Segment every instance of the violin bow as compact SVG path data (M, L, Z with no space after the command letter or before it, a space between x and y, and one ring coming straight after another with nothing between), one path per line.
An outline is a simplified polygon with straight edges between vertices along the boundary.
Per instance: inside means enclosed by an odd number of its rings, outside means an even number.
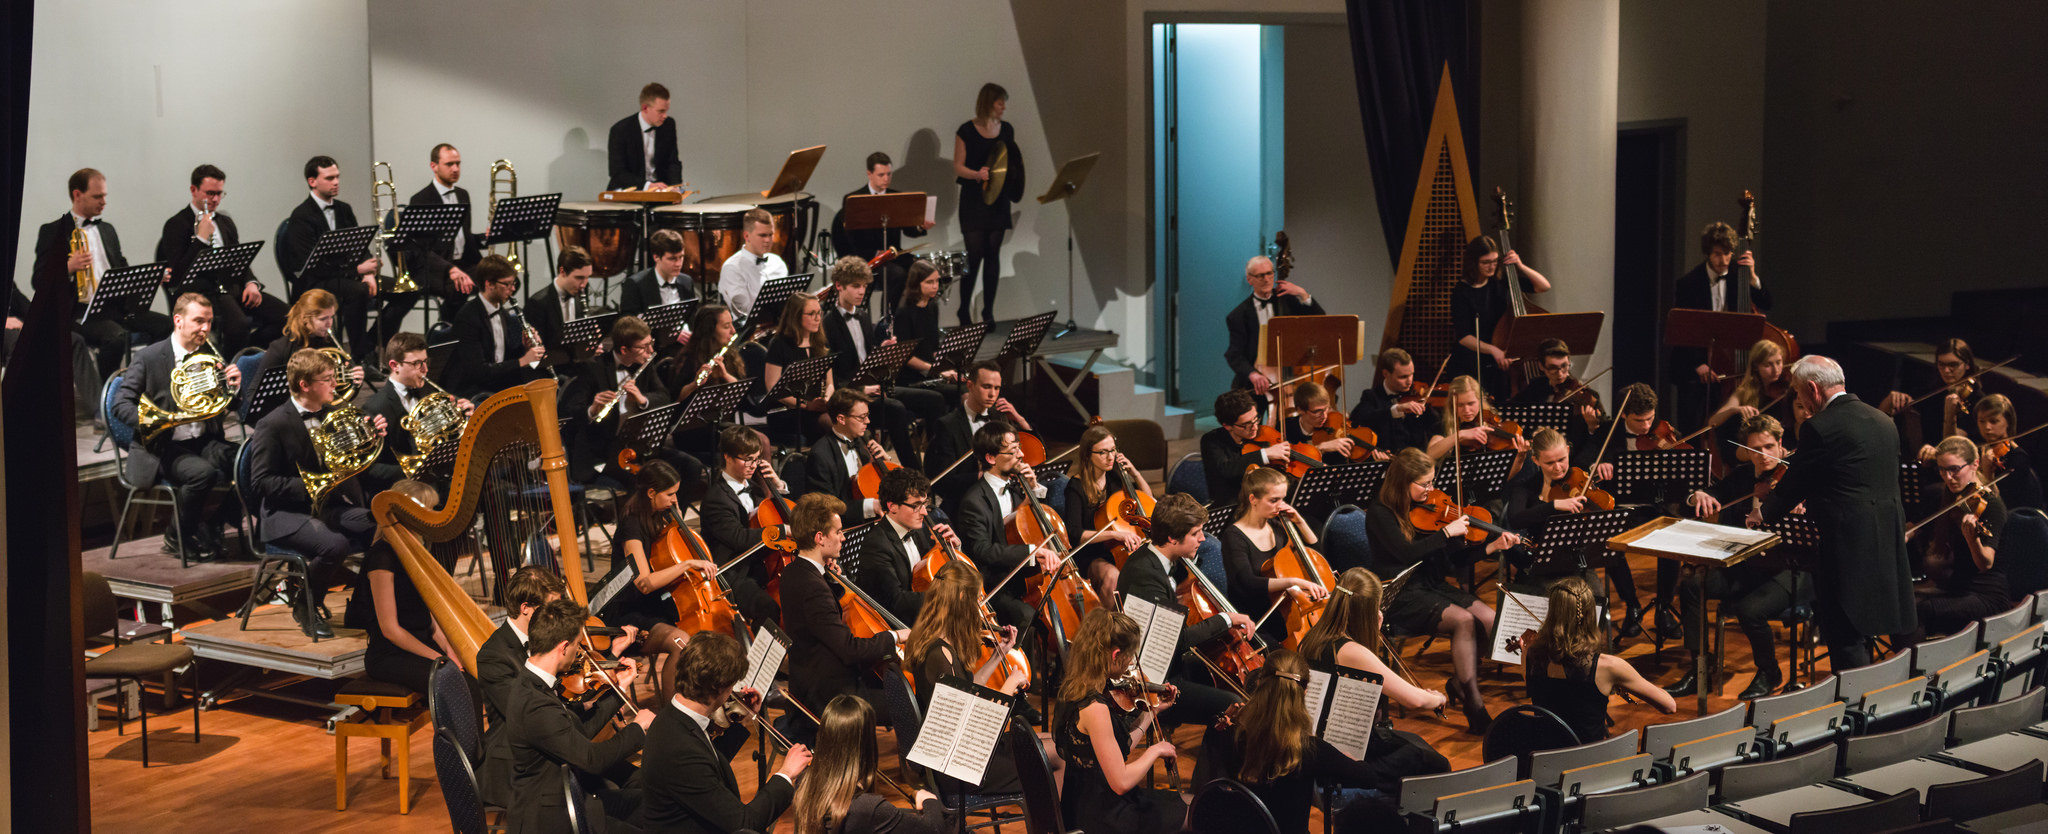
M1617 405L1608 434L1604 439L1599 451L1592 463L1588 466L1586 483L1577 492L1574 497L1582 497L1591 486L1594 479L1592 469L1598 465L1605 454L1611 447L1611 441L1614 434L1625 418L1622 416L1626 407L1632 396L1632 389L1624 389L1624 399Z
M1987 367L1972 372L1954 384L1944 385L1936 390L1916 398L1909 403L1909 407L1920 403L1926 400L1952 391L1955 387L1974 380L1978 377L2017 361L2022 356L2016 355L2008 359Z
M1986 490L2003 480L2011 473L2006 473L1994 478L1987 484L1983 485L1982 489L1964 493L1936 512L1907 528L1904 534L1904 538L1909 538L1918 530Z
M785 701L818 726L822 726L822 720L792 695L785 684L780 688ZM915 805L917 800L914 795L878 768L874 774L899 793L908 801ZM767 722L763 721L762 726L768 726Z

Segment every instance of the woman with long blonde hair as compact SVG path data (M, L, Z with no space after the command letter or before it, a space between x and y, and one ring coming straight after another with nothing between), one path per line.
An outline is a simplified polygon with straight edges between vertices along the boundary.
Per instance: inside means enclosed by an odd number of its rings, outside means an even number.
M794 795L791 814L796 834L868 834L875 831L896 834L944 834L954 829L952 816L933 792L917 790L914 810L896 806L874 789L880 776L874 709L859 697L842 694L834 697L824 708L813 759Z
M1604 623L1591 588L1580 577L1572 576L1557 581L1548 592L1548 612L1538 632L1524 640L1524 673L1531 703L1557 714L1584 744L1607 737L1607 706L1614 689L1620 688L1669 715L1677 711L1674 697L1642 677L1628 662L1617 656L1601 652L1605 644Z
M1938 443L1933 459L1946 497L1952 501L1973 490L1984 498L1983 512L1974 512L1968 504L1918 529L1908 542L1918 561L1918 572L1933 578L1937 593L1915 596L1921 628L1930 636L1952 633L1976 619L2010 609L2010 588L1998 562L2000 538L2008 517L2008 508L1997 487L1979 464L1979 447L1966 437L1951 436Z
M1140 633L1137 623L1124 613L1098 608L1088 612L1070 649L1065 672L1054 707L1053 728L1055 745L1069 767L1061 799L1066 821L1088 834L1167 834L1181 830L1186 815L1184 802L1177 793L1150 787L1152 767L1159 760L1177 754L1171 741L1161 741L1133 753L1133 747L1155 720L1156 711L1138 711L1135 718L1115 703L1108 690L1112 679L1121 677L1136 662ZM1157 710L1170 709L1178 693L1164 693Z
M346 369L346 374L358 390L362 390L365 375L362 357L353 353L354 348L342 345L335 330L338 307L336 297L326 290L310 289L299 295L288 310L283 334L268 344L254 375L242 383L243 410L248 410L253 403L258 384L266 372L274 368L283 368L291 356L299 349L333 347L342 348L351 352L351 358L358 360ZM262 415L250 412L244 419L251 423Z
M1442 424L1426 446L1429 459L1441 460L1452 455L1453 449L1461 443L1467 453L1477 450L1484 450L1492 436L1492 431L1483 420L1488 398L1479 381L1470 376L1457 376L1447 385L1447 404L1442 413ZM1513 440L1516 451L1527 453L1527 440L1523 437L1517 437ZM1516 458L1509 477L1518 472L1526 454Z
M1328 596L1331 590L1305 578L1269 577L1260 570L1288 541L1285 525L1291 525L1307 546L1318 542L1316 534L1285 499L1289 482L1286 474L1274 469L1262 467L1246 472L1238 493L1238 518L1219 535L1226 580L1224 592L1235 609L1255 618L1269 607L1275 596L1285 594L1292 600L1319 601ZM1285 616L1278 614L1267 618L1261 635L1275 644L1285 637Z
M1749 350L1745 369L1736 387L1717 410L1708 419L1707 424L1715 426L1737 417L1736 424L1762 413L1770 413L1782 423L1789 421L1792 400L1789 385L1785 386L1781 400L1771 389L1786 380L1785 372L1787 363L1784 350L1778 343L1768 340L1758 340ZM1772 408L1770 412L1763 411L1768 406Z

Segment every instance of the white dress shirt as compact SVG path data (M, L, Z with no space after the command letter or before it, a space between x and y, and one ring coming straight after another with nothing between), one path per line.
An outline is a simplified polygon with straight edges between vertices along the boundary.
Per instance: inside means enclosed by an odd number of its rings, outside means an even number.
M730 474L721 471L721 478L728 488L734 493L742 507L744 515L751 516L757 507L757 503L750 493L750 484L744 481L734 479Z
M923 558L923 554L918 550L914 536L915 531L900 524L895 519L884 516L888 525L894 533L894 539L906 555L906 563L913 569L919 560Z
M679 271L675 276L663 277L657 268L654 274L662 305L676 304L694 296L694 289L688 298L683 293L683 276Z
M997 475L991 471L984 471L983 478L995 492L998 501L1002 516L1006 518L1016 511L1016 503L1008 488L1010 484L1009 480ZM1035 497L1042 499L1046 496L1046 487L1043 483L1033 484L1032 490Z
M854 346L857 361L865 361L868 353L863 329L858 324L856 320L861 312L857 309L848 309L844 307L837 307L846 323Z
M476 297L483 306L495 343L493 349L489 352L493 357L494 362L508 361L511 357L506 332L505 316L501 315L504 305L494 304L480 293Z
M772 279L786 277L789 273L787 266L778 255L772 252L761 256L754 255L743 248L724 262L721 268L718 288L727 305L740 315L748 314L764 283Z
M336 229L336 220L334 210L334 201L321 199L316 193L310 193L312 198L323 214L328 230L332 231Z
M526 631L521 628L514 622L508 619L507 624L511 629L522 647L526 646L529 641L529 637Z
M439 195L441 203L445 205L458 205L459 201L454 186L442 184L437 177L432 183ZM459 225L456 230L453 242L452 255L452 260L460 260L463 256L466 239L464 231Z
M110 268L110 262L102 241L99 223L86 224L86 219L73 212L71 216L74 223L74 228L84 228L91 257L91 270L95 282L99 281Z
M556 684L557 680L557 675L551 674L542 669L534 664L530 658L524 664L527 670L541 679L551 691Z
M643 163L644 179L643 188L651 188L655 181L656 170L654 161L656 140L655 131L658 126L650 125L642 114L636 118L641 130L643 142Z

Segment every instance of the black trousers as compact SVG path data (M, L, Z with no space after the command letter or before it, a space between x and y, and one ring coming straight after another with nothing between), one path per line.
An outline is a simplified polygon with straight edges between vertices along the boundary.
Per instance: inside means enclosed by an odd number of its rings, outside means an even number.
M1695 600L1702 587L1709 598L1721 601L1722 609L1736 619L1739 628L1749 640L1759 668L1767 662L1775 663L1775 648L1771 621L1799 601L1812 601L1814 584L1811 576L1798 576L1799 596L1794 596L1795 574L1765 565L1742 564L1729 568L1706 571L1703 579L1698 573L1681 579L1677 593L1679 613L1685 630L1685 645L1690 651L1700 651L1702 637L1693 614L1699 603Z
M1975 620L2010 610L2012 606L2007 580L2000 570L1978 572L1964 589L1917 597L1916 604L1920 625L1926 634L1939 636L1954 633Z
M157 445L160 477L176 491L178 522L185 535L190 536L199 528L203 505L210 491L230 483L237 446L222 439L203 436L186 440L161 440ZM239 512L239 502L230 491L208 518L212 525L230 524Z
M1835 592L1820 593L1818 587L1814 607L1816 623L1822 639L1828 648L1831 666L1836 672L1871 665L1872 657L1868 641L1873 635L1865 635L1854 626L1842 604L1842 600Z
M75 330L91 348L96 357L96 368L100 379L108 378L123 364L131 332L143 335L147 344L168 338L173 329L171 320L168 316L137 306L133 309L103 318L99 318L75 326Z
M368 548L377 527L369 511L363 508L330 506L323 509L321 518L308 518L291 513L276 513L264 520L263 527L288 526L293 515L306 521L293 532L277 537L267 537L266 541L295 551L305 556L308 562L309 584L319 594L332 585L334 572L349 554Z

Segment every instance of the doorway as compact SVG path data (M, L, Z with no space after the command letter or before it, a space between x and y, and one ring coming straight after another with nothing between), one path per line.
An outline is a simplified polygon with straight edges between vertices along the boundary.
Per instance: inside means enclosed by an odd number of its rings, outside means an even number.
M1663 330L1665 317L1674 300L1675 278L1683 266L1679 225L1684 198L1681 174L1684 161L1684 121L1672 120L1623 124L1618 131L1615 212L1614 304L1612 343L1614 387L1639 380L1662 392L1667 381Z

